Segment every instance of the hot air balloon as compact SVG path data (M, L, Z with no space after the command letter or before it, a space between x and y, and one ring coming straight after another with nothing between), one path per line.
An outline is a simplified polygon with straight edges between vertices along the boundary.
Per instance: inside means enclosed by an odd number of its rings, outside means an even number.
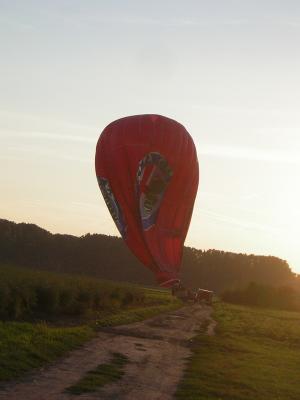
M99 186L107 206L120 233L127 245L139 260L154 273L157 281L161 286L170 287L179 282L179 273L184 243L190 222L198 186L199 172L196 150L191 136L181 124L169 118L160 115L149 114L125 117L111 123L102 131L97 144L95 162L96 174Z

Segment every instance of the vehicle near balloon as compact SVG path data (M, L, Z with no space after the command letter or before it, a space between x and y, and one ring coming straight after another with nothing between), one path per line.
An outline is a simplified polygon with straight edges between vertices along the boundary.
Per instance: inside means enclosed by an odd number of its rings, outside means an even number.
M213 295L213 291L208 290L199 288L195 290L192 290L186 287L179 282L179 283L174 284L171 289L171 292L173 296L175 296L181 300L185 302L190 302L209 305L212 305Z
M95 162L96 173L99 186L107 206L122 237L127 245L140 261L154 273L157 281L161 286L172 287L175 283L180 281L180 267L184 242L188 231L198 186L199 172L196 149L191 136L181 124L169 118L154 114L124 117L109 124L102 132L97 143Z
M212 305L213 295L213 291L208 290L204 289L198 289L195 295L194 299L195 303L204 303L208 305Z

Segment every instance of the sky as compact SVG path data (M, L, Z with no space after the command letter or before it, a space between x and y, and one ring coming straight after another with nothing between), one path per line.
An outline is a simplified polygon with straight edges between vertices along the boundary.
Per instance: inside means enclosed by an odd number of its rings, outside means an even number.
M188 129L196 144L200 169L200 184L186 244L201 249L213 248L227 251L276 256L287 260L293 271L300 274L300 73L300 1L253 0L185 1L177 0L95 1L87 0L0 1L0 187L1 193L0 218L37 224L52 232L83 235L88 232L119 235L98 189L94 169L95 146L100 133L109 122L127 115L157 113L176 119Z

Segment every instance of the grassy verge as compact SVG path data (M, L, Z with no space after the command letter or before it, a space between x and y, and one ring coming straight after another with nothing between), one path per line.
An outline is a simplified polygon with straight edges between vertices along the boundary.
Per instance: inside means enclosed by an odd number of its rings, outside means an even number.
M79 395L84 393L88 393L95 392L107 384L115 382L121 379L124 374L124 367L128 361L127 357L119 353L112 353L112 359L109 363L101 364L96 368L92 370L87 372L83 378L75 384L65 390L70 393L75 395Z
M57 328L49 327L45 324L37 324L14 322L0 322L0 381L6 381L18 377L32 369L40 367L46 363L50 362L61 356L68 351L77 347L95 335L95 331L91 328L87 326L63 328Z
M218 323L216 335L211 337L201 334L196 338L195 346L185 374L176 394L176 399L219 400L264 400L268 399L293 400L300 400L300 313L262 309L218 303L215 307L214 317Z
M99 317L96 321L96 327L114 326L118 325L127 324L144 320L151 317L159 314L177 309L182 306L182 302L176 298L172 297L167 291L163 292L157 291L156 294L154 290L144 289L145 293L145 305L142 307L128 308L121 311L110 312L109 314L99 315Z

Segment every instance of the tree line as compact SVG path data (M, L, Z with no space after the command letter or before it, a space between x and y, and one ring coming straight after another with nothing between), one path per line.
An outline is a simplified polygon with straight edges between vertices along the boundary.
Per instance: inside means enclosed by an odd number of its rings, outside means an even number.
M300 311L300 292L290 286L274 286L262 284L259 284L252 282L242 289L225 290L222 294L222 300L231 303L252 306L278 309L294 311Z
M0 263L11 264L43 270L48 270L56 272L73 273L92 276L105 279L151 285L155 284L151 271L145 268L132 254L120 238L99 234L89 234L79 237L70 235L54 234L33 224L18 223L0 219ZM210 289L220 293L225 289L245 287L249 282L256 282L271 285L291 285L300 287L300 280L291 270L287 262L277 257L240 254L216 250L200 250L186 246L183 253L182 272L182 280L184 284L192 288L200 287Z

